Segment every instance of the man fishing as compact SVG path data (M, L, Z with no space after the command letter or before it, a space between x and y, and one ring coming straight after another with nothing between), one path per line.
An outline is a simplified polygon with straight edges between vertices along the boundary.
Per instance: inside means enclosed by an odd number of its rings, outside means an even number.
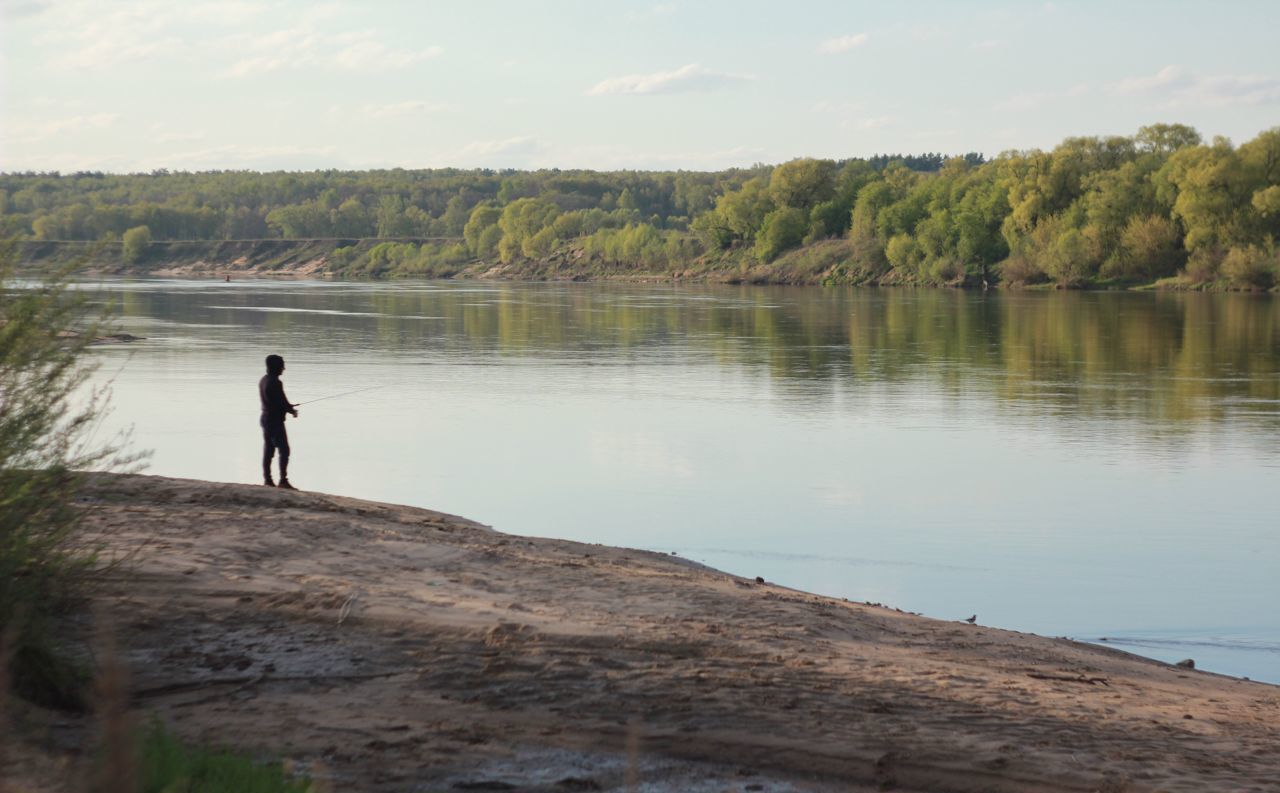
M259 391L261 406L260 424L263 430L264 443L263 452L263 467L264 485L286 489L295 489L289 481L287 474L290 451L285 425L286 412L298 417L297 406L287 400L279 377L285 370L285 364L281 355L271 354L265 360L267 373L259 380ZM279 451L279 462L280 480L278 486L272 477L271 462L277 450Z

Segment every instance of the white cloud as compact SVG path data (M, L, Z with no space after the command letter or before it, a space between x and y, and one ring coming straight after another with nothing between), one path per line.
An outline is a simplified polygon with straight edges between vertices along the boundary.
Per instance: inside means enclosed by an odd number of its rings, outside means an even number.
M7 137L8 141L25 143L42 141L55 136L82 131L101 129L111 126L119 119L119 115L115 113L101 112L54 119L20 121L10 126Z
M530 165L535 158L544 153L545 147L533 136L519 136L504 139L475 141L464 146L457 154L462 164L483 167L516 167Z
M375 31L365 30L333 34L319 31L308 24L255 36L235 35L224 42L229 49L246 53L222 72L225 77L247 77L283 70L329 68L350 71L377 72L402 68L442 54L442 48L434 46L416 50L394 49L379 41Z
M822 113L829 113L844 114L860 112L864 109L864 104L857 102L834 100L820 100L812 106L813 112Z
M1078 98L1088 94L1092 91L1089 85L1081 83L1059 91L1048 91L1030 92L1013 95L995 104L995 109L999 111L1021 111L1034 110L1052 102Z
M819 43L818 52L826 54L836 54L846 52L864 45L870 39L867 33L858 33L827 39Z
M206 133L202 131L182 132L165 129L159 125L153 125L151 132L150 141L157 144L178 143L189 143L202 140L206 138Z
M989 51L1003 47L1004 45L1003 41L992 39L985 40L974 42L971 46L972 49Z
M291 145L275 146L226 144L162 156L163 161L152 164L148 163L137 166L140 171L161 167L179 170L254 168L268 167L282 169L292 169L326 167L339 167L334 158L336 150L333 146L312 147Z
M887 116L872 117L845 121L841 123L841 127L863 130L870 130L890 125L896 121L895 117Z
M332 63L339 68L355 71L383 71L402 68L441 55L444 50L438 46L432 46L419 50L401 50L393 49L374 39L368 38L351 44L335 54Z
M19 0L9 3L3 14L7 19L12 20L39 15L53 6L52 0Z
M376 32L368 30L337 34L324 33L305 25L300 27L278 30L253 37L235 36L226 42L228 48L246 53L222 72L225 77L249 77L282 70L333 68L341 70L375 72L401 68L442 54L442 49L434 46L419 50L401 50L390 48L376 38Z
M676 4L672 3L659 3L648 8L642 11L635 11L627 13L626 18L631 21L637 21L649 18L655 18L667 16L674 14L677 10Z
M1120 95L1133 95L1153 93L1175 90L1187 87L1191 84L1192 80L1183 70L1176 66L1170 65L1161 69L1153 75L1149 75L1126 78L1108 86L1108 91L1113 94Z
M195 40L210 27L242 25L265 9L261 3L232 0L228 2L170 2L166 0L133 0L127 3L103 3L90 0L63 0L63 2L38 4L46 19L41 21L46 32L35 37L35 44L46 46L51 51L53 64L72 69L98 69L189 53Z
M587 91L587 95L642 94L662 94L714 90L753 80L753 76L732 74L710 70L694 62L672 71L640 75L632 75L606 79L598 83Z
M1188 106L1217 107L1232 105L1255 105L1280 103L1280 77L1267 75L1221 75L1201 77L1174 65L1167 65L1154 74L1130 77L1108 85L1105 90L1112 95L1130 97L1149 97L1159 101L1162 107L1172 108Z
M442 104L436 104L415 100L408 100L399 102L383 104L364 104L359 111L364 116L376 118L386 118L435 113L450 112L456 108Z

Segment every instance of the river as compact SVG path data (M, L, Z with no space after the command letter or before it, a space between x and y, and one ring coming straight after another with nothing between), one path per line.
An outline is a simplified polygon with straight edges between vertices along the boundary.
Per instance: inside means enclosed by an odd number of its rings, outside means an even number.
M134 447L154 450L149 473L251 483L260 477L256 384L267 352L286 357L286 391L295 403L366 388L304 407L289 427L294 454L290 477L303 489L423 506L471 517L503 531L673 552L728 571L852 600L877 602L935 617L1092 641L1170 661L1192 657L1200 668L1280 683L1280 328L1280 299L1228 294L1093 293L439 282L202 281L112 279L85 284L116 304L120 329L146 339L97 349L99 382L113 380L111 428L133 425Z

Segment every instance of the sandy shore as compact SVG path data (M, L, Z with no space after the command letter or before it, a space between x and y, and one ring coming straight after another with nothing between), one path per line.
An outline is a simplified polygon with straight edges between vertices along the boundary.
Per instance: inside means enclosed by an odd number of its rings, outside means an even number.
M87 491L91 530L104 532L115 550L139 550L128 578L101 593L131 669L137 708L156 713L184 737L290 758L341 790L401 791L438 790L850 791L1277 791L1280 783L1280 687L1187 670L1090 645L908 615L891 609L830 599L729 575L662 554L503 534L456 516L332 496L154 477L104 477Z

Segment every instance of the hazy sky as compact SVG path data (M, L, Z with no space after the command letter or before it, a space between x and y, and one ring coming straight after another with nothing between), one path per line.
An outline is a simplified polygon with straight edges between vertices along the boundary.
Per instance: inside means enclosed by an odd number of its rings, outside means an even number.
M0 170L284 169L460 166L712 169L810 156L841 158L885 152L964 152L1051 147L1070 134L1131 134L1143 124L1175 120L1241 142L1280 122L1280 2L974 1L782 2L687 0L660 3L556 0L373 0L327 3L279 0L0 0Z

